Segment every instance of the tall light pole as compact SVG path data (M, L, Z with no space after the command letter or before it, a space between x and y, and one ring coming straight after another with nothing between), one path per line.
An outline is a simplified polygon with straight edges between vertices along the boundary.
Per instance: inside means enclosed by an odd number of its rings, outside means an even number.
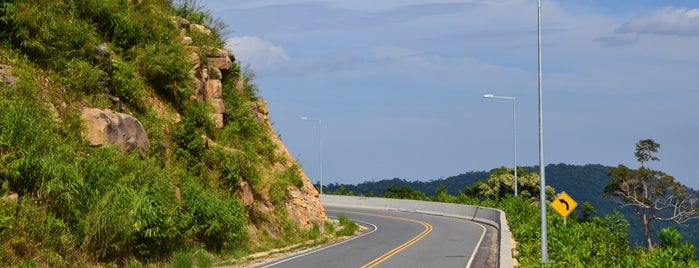
M303 117L300 119L304 120L315 121L318 123L318 134L319 154L319 166L320 186L320 190L319 194L322 195L323 193L323 175L322 144L322 120L316 119L311 119L307 117Z
M498 96L491 94L487 94L482 96L485 98L500 99L512 100L513 108L512 112L513 118L513 136L514 156L514 195L518 197L518 183L517 160L517 155L516 122L516 97Z
M548 259L547 244L546 204L545 181L544 149L543 128L543 101L542 78L541 28L541 1L537 0L537 33L538 39L537 45L538 51L538 90L539 132L539 155L540 189L541 232L541 256L542 262L546 263Z

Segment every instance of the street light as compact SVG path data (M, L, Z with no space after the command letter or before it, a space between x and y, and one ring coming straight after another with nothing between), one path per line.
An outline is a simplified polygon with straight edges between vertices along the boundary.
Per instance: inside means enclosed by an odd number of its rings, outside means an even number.
M542 66L541 39L541 0L537 0L537 31L538 65L538 90L539 136L539 161L540 183L540 197L541 231L541 258L543 263L548 262L547 237L546 197L545 188L545 176L544 153L543 116L543 97Z
M483 98L501 99L512 100L513 108L512 112L513 120L513 135L514 157L514 195L518 197L518 184L517 161L517 155L516 122L516 118L515 114L516 108L516 97L498 96L491 94L483 95Z
M320 193L318 194L322 195L323 193L323 172L322 151L322 131L321 133L322 125L322 121L318 119L311 119L307 117L302 117L301 120L316 121L318 124L318 133L319 153L319 166L320 186Z

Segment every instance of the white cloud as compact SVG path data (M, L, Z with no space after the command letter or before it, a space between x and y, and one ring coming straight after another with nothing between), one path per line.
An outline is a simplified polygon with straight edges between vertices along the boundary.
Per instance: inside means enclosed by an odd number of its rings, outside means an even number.
M681 8L675 9L667 7L660 9L648 16L630 20L616 29L616 33L658 34L663 35L694 36L699 36L699 9L693 9Z
M282 47L273 44L256 36L244 36L231 38L226 41L226 48L232 51L237 59L243 64L249 64L251 68L257 71L271 70L279 68L290 62L290 58Z

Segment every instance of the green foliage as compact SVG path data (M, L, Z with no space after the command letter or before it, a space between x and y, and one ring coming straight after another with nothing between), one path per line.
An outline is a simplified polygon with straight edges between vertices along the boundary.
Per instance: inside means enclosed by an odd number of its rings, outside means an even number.
M265 121L261 101L250 70L242 72L237 64L222 79L226 109L224 129L214 130L208 104L193 102L192 63L187 61L191 55L181 42L181 31L173 22L173 16L179 12L195 23L207 25L213 30L213 36L190 31L196 45L209 49L221 47L225 26L194 0L179 9L169 0L136 1L114 0L14 0L0 2L0 63L13 66L13 75L20 77L12 87L0 85L0 195L17 194L18 200L0 200L0 266L45 267L101 266L110 267L150 267L155 266L212 267L211 254L244 253L250 243L247 235L248 213L235 193L243 180L251 183L255 196L269 191L273 203L281 204L289 187L300 187L304 183L299 168L277 152L277 146ZM85 127L79 110L86 107L110 108L132 114L144 125L152 146L145 155L132 155L110 146L92 147L80 136ZM300 230L288 216L283 206L276 206L272 212L260 216L275 229L270 244L294 243L320 237L322 228L316 225L309 230ZM120 98L119 107L111 96ZM236 89L234 84L239 82L243 88Z
M17 28L16 13L19 11L17 6L15 4L4 1L0 4L0 29L4 29L0 33L0 42L3 46L10 45L12 40L16 34Z
M211 30L213 35L212 39L217 41L217 46L223 46L222 37L229 34L228 25L220 19L212 17L210 12L200 0L175 0L174 3L175 7L175 11L177 15L186 19L193 23L204 25Z
M547 209L547 224L549 260L545 265L540 262L540 218L531 216L540 214L537 205L519 197L507 197L498 201L486 200L476 205L496 207L506 212L508 224L517 244L518 255L515 256L522 267L698 267L699 263L694 256L696 249L690 244L686 242L680 245L679 233L674 230L663 230L659 235L664 245L657 249L648 251L641 248L633 249L630 245L627 234L629 223L620 212L616 212L603 218L595 217L588 221L579 221L574 217L569 217L565 225L563 219L550 208Z
M428 200L425 194L419 191L413 190L407 187L403 186L388 186L385 194L381 197L390 198L402 199L421 200Z
M183 211L191 216L187 232L188 235L197 242L202 243L210 250L219 251L225 249L231 250L241 246L246 237L245 226L246 222L244 209L238 200L232 199L229 195L225 194L212 193L208 191L204 191L192 177L189 182L182 186Z
M699 217L699 211L696 206L696 195L669 175L646 167L646 161L659 161L658 157L654 155L660 146L651 139L647 139L637 142L635 155L641 166L636 170L630 169L623 165L618 166L609 170L610 177L604 191L604 196L616 200L624 207L629 207L641 219L647 247L652 249L651 230L651 223L655 221L665 221L683 224Z
M299 166L295 164L290 167L282 171L276 172L274 178L275 184L270 185L269 193L270 199L274 205L279 205L287 198L286 197L287 188L293 185L297 188L303 186L303 180L301 176L300 170Z
M435 195L432 199L432 200L437 202L452 203L456 203L459 201L456 197L451 195L447 192L446 187L442 185L436 191Z
M118 97L132 109L141 112L145 112L148 107L145 107L144 101L147 95L146 86L146 80L138 74L138 67L135 62L125 60L117 58L112 58L111 61L112 72L110 88L112 94Z
M580 219L583 222L588 222L592 220L596 215L597 217L597 212L595 208L591 204L590 202L586 201L582 203L581 208L582 211Z
M75 237L67 224L44 207L36 206L37 199L24 198L18 203L7 202L0 200L0 239L0 263L10 264L19 262L23 260L33 260L34 265L45 266L66 266L70 263L76 261L75 248Z
M10 26L4 34L9 35L12 46L20 49L37 62L48 63L59 57L84 57L97 42L98 38L92 25L86 21L75 18L75 6L65 1L38 0L31 3L19 3L13 8L13 4L2 4L6 13L3 20Z
M206 268L213 267L213 263L210 256L199 250L192 252L178 252L174 254L171 258L167 267L178 268Z
M496 169L492 170L488 179L484 182L478 185L478 189L475 190L478 196L481 196L487 199L498 199L503 198L507 195L514 195L514 171L504 167ZM539 199L540 195L540 178L538 174L527 171L523 169L518 169L518 193L521 197L535 201ZM553 187L546 185L545 190L548 201L554 198L554 191Z
M205 149L205 142L202 135L208 134L213 129L213 123L209 115L207 106L201 103L194 103L192 104L185 104L185 112L186 114L182 119L181 123L177 125L173 133L173 138L178 146L176 153L177 156L188 163L193 164L201 162Z
M342 228L340 230L336 231L336 235L339 236L349 236L354 235L354 234L359 227L358 225L349 219L346 215L342 214L337 218Z
M181 107L181 103L189 96L194 94L190 84L191 77L190 72L191 66L182 55L189 55L182 45L178 43L156 43L135 47L130 54L138 66L138 71L158 93L160 95L178 107Z
M63 65L61 76L62 83L77 96L84 94L92 94L101 93L102 89L100 84L100 80L104 73L102 70L83 60L72 58L74 59L67 59L59 64Z

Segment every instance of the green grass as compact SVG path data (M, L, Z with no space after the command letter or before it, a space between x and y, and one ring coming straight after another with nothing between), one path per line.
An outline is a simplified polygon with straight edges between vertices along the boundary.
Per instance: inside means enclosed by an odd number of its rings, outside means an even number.
M14 67L13 74L20 78L13 87L0 86L0 194L18 193L18 201L0 201L0 266L39 267L107 266L148 267L211 267L216 257L252 251L247 225L277 224L276 233L262 244L282 246L322 237L318 226L301 231L283 210L287 187L300 187L303 183L298 167L279 155L265 124L251 112L258 98L256 85L237 66L223 79L226 127L219 130L213 129L209 105L188 100L193 93L187 49L179 42L180 32L172 21L172 16L179 15L213 28L214 38L195 36L197 46L220 47L225 27L194 1L174 1L71 0L14 0L0 3L0 62ZM84 128L79 110L85 107L116 109L108 96L117 96L126 107L144 126L152 144L144 155L129 154L113 147L96 148L88 145L80 136ZM272 213L256 220L248 218L248 209L242 205L236 193L241 181L250 182L257 197L268 189L275 207ZM95 47L105 43L111 54L108 59L95 58ZM202 135L208 136L226 149L207 147ZM235 91L233 83L243 78L245 88ZM174 113L166 115L154 108L157 104Z
M357 230L358 230L359 226L348 218L346 215L342 214L337 218L341 227L342 228L334 233L338 236L349 236L354 235Z

